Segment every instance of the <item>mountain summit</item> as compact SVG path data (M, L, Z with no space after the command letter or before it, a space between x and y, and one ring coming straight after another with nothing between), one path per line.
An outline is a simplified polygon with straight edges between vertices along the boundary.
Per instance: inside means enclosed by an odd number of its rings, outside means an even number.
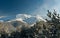
M24 21L25 22L29 24L33 24L37 22L38 21L42 21L46 22L46 20L45 20L39 15L34 15L36 16L24 14L17 14L16 16L16 20Z

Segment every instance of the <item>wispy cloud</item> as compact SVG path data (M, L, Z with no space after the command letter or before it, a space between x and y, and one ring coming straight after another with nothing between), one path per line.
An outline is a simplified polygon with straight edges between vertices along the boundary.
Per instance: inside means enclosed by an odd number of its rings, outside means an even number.
M55 9L57 12L58 14L60 11L60 0L44 0L44 3L40 6L38 6L36 10L35 9L34 14L39 14L44 17L46 16L47 12L47 10L53 11Z
M3 18L7 17L5 16L0 16L0 19ZM4 22L4 20L0 20L0 22Z
M5 18L7 16L0 16L0 18Z

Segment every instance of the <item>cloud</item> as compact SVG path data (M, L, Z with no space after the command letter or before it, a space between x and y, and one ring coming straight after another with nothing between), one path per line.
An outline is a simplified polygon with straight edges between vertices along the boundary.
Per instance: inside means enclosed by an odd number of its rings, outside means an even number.
M5 18L7 16L0 16L1 21L0 19L0 22L4 22L5 21L1 19L1 18Z
M36 15L37 14L38 15L39 14L45 18L46 14L47 14L47 10L51 10L49 11L53 12L54 8L57 12L58 14L60 11L60 0L44 0L44 3L40 6L36 7L38 8L32 13Z
M5 16L0 16L0 18L3 18L7 16Z
M4 22L4 20L0 20L0 22Z
M60 11L60 0L55 0L55 4L56 3L53 7L52 5L52 10L54 8L57 12L58 14Z

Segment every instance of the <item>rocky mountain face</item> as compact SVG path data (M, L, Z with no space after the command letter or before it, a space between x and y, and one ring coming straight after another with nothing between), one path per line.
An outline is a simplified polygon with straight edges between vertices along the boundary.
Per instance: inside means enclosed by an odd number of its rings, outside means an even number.
M7 22L3 22L1 23L0 24L0 32L4 32L3 31L7 33L12 33L10 32L15 31L15 29L13 25L11 23Z
M3 31L7 33L11 33L11 32L19 30L23 27L28 28L30 26L28 24L20 21L15 20L17 21L5 22L0 22L0 32L4 32Z

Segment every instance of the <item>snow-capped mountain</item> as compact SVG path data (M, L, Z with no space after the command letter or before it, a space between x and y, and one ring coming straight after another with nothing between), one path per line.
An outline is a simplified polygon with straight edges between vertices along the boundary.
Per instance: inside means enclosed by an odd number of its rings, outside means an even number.
M25 14L18 14L17 13L16 18L12 18L8 19L4 18L7 19L5 21L1 19L0 21L1 25L0 26L2 26L3 28L0 29L4 29L5 29L6 33L8 31L9 33L12 29L13 30L15 31L22 28L22 27L25 28L23 27L28 27L28 28L32 26L38 21L42 21L46 22L42 17L38 15L34 16ZM4 26L6 27L4 28L3 26ZM7 30L6 31L6 29L7 29ZM16 30L14 30L14 29L15 29Z
M38 21L42 21L46 22L46 20L44 20L41 16L37 15L35 16L24 14L17 14L16 16L16 20L24 21L25 22L29 24L33 24L37 22Z
M15 17L15 18L10 17L6 18L3 20L1 18L0 22L3 22L4 20L8 22L16 21L20 21L24 23L31 24L29 25L36 23L38 21L42 21L46 22L46 20L45 20L39 15L34 15L36 16L25 14L17 14Z

